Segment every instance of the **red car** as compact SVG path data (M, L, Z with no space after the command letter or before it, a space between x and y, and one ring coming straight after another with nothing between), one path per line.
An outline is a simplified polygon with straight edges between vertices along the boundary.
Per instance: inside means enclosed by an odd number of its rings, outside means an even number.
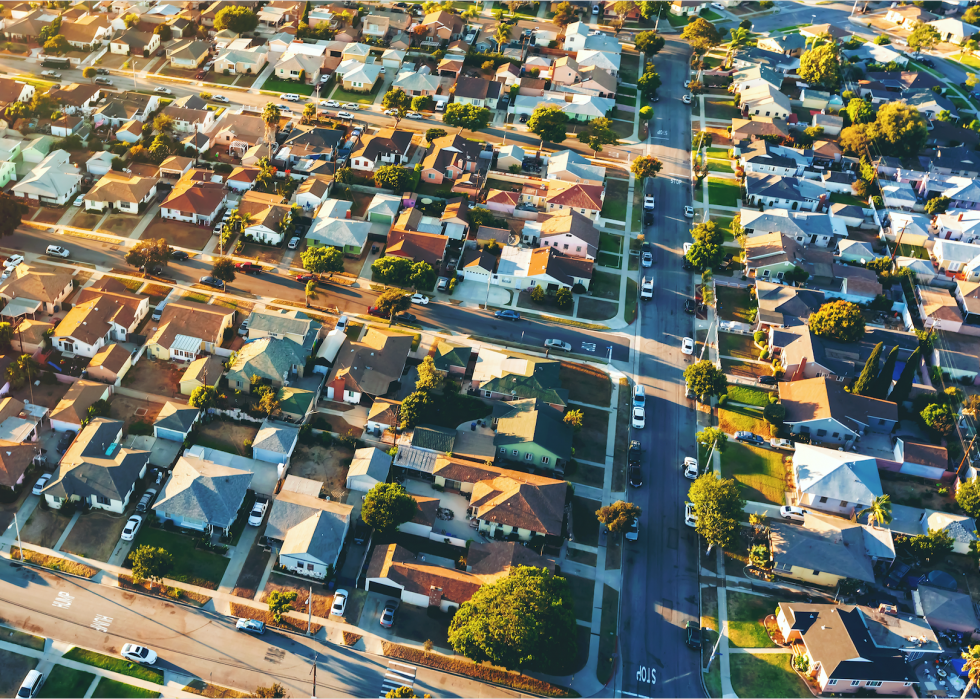
M295 280L301 282L306 282L317 279L315 275L311 274L300 274L295 277Z
M260 265L252 263L237 263L235 266L236 270L245 274L256 273L256 274L260 273L264 270Z
M376 307L370 307L368 311L370 315L376 316L384 318L388 317L384 314L383 314L381 310Z

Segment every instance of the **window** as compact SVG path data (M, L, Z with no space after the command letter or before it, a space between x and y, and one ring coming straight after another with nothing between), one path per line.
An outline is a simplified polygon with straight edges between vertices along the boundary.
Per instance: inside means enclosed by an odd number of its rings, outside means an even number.
M860 686L861 681L859 680L853 680L850 682L850 686L854 687L855 686Z
M485 397L490 398L492 394L492 391L486 390L485 393Z
M110 504L110 500L104 496L100 495L96 495L96 500L98 504L106 505Z
M816 576L820 575L820 571L818 570L814 570L813 573L814 576Z
M867 681L866 686L869 687L879 687L882 685L882 681Z
M550 462L550 457L546 456L542 456L541 459L541 463L544 464L549 464Z
M827 501L827 497L820 497L819 499L819 503L822 504L826 503Z
M435 174L433 173L429 173L428 175L428 179L433 179L435 178Z
M581 252L582 251L582 247L581 246L577 246L576 249L577 252Z
M838 432L834 432L833 434L832 432L832 437L836 439L840 438L839 437L839 433Z
M564 244L563 248L564 250L568 250L569 249L569 245L568 244Z
M836 679L832 679L827 682L828 686L836 685L837 684L837 680Z
M886 421L883 419L879 419L878 423L880 427L881 426L885 425Z
M848 503L847 501L841 501L840 506L842 508L847 507Z
M512 456L516 457L519 456L519 450L515 449L513 450L512 451Z
M314 570L314 564L310 563L307 563L306 565L307 569L311 571Z
M826 436L827 432L827 431L823 429L820 429L816 432L818 437L822 437Z
M524 456L524 460L527 461L532 461L534 456L530 453L525 453Z

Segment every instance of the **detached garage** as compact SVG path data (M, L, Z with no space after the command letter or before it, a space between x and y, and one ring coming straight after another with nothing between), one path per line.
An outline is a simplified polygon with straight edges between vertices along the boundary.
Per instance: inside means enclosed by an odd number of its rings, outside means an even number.
M387 481L392 461L392 457L379 449L372 447L357 449L347 475L346 487L351 490L367 492L376 485Z
M154 437L177 442L184 442L200 415L200 411L188 405L171 402L167 402L162 409L154 425Z

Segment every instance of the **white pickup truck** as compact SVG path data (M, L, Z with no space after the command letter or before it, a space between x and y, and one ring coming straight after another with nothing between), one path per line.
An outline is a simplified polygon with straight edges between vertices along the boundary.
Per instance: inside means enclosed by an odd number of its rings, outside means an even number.
M644 277L642 281L640 295L641 299L652 299L654 290L654 281L653 277Z

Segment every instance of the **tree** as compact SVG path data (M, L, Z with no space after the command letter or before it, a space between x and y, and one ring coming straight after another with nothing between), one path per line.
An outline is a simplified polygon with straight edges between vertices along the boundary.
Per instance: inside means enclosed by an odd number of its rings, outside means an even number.
M763 409L763 419L772 426L777 428L781 427L785 419L786 413L785 406L779 403L770 402Z
M218 400L218 394L217 389L212 386L203 385L196 388L192 391L189 400L190 405L201 410L206 410L210 408L216 407Z
M818 311L810 316L808 323L810 330L817 336L846 343L853 343L863 338L865 331L865 320L858 305L847 301L839 300L822 305Z
M688 261L698 270L712 269L720 263L724 257L724 251L719 245L700 241L695 241L690 248L685 256Z
M934 215L945 213L951 203L950 197L944 196L936 196L927 201L924 206L924 211L929 214Z
M887 399L900 405L908 398L914 382L916 378L921 359L921 350L917 346L913 351L905 365L899 377Z
M858 513L858 517L868 514L869 525L873 527L882 525L886 525L891 522L892 518L891 504L889 495L884 495L873 498L869 507L863 509Z
M145 277L147 271L157 266L166 266L171 256L169 245L164 238L141 241L135 244L124 256L126 263L134 267L143 268Z
M959 57L958 61L962 64L963 57L971 55L977 50L978 44L977 40L972 38L966 40L961 46L958 53Z
M730 35L729 48L726 64L727 66L741 48L748 44L752 36L750 30L740 26L729 30Z
M552 20L554 24L563 29L577 20L577 10L568 2L562 2L551 8L554 13Z
M711 449L716 449L719 453L724 451L727 446L728 435L720 428L716 427L706 427L696 434L696 439L697 443L710 452Z
M315 102L310 102L304 106L303 111L301 115L300 122L303 125L311 124L317 121L317 108Z
M130 13L124 16L123 19L124 23L127 28L132 28L139 23L139 15Z
M132 578L134 583L138 584L145 580L160 582L170 571L173 567L173 556L163 548L141 545L127 556L132 565Z
M411 99L401 88L393 87L383 96L382 106L384 110L396 110L394 115L396 127L399 121L404 118L410 109Z
M258 686L252 696L264 699L282 699L287 697L285 688L279 683L273 683L270 687Z
M980 24L980 6L973 5L965 10L962 16L962 21L968 24L974 24L972 25Z
M720 395L726 392L727 382L724 372L717 368L710 360L704 359L687 367L684 371L684 377L687 384L698 396L707 396Z
M427 355L421 364L417 366L418 377L415 387L417 391L437 391L441 389L443 385L444 379L443 375L436 369L433 358Z
M377 260L372 264L371 268L375 278L383 283L389 283L397 285L403 285L408 283L413 263L411 259L402 257L390 256L385 256Z
M883 342L879 342L873 349L866 362L858 378L852 388L852 393L859 395L870 396L873 392L879 372L879 368L880 360L883 349Z
M218 279L227 283L232 283L235 279L235 263L231 258L225 257L214 258L211 271L211 275Z
M949 406L942 404L932 404L927 406L920 414L921 419L926 426L930 428L943 437L948 437L954 432L955 428L954 416L950 410Z
M657 72L653 70L647 70L637 81L637 86L644 97L651 97L655 95L658 89L662 84L662 80Z
M46 41L43 46L44 52L47 55L61 56L75 49L69 42L65 36L61 34L57 34Z
M454 102L446 107L443 122L449 126L466 128L473 130L487 128L492 118L490 110L477 105Z
M873 122L875 118L875 112L871 105L865 100L861 98L852 98L847 105L846 110L852 124L861 124Z
M486 661L498 666L514 669L528 667L541 672L550 672L561 666L565 659L575 652L576 620L567 581L544 568L517 566L504 578L493 583L483 585L457 611L450 624L448 640L455 651L479 663Z
M493 38L501 47L508 42L512 33L512 29L511 25L501 23L497 25Z
M722 232L713 221L708 221L697 224L690 232L694 241L718 245L723 243L724 237Z
M745 503L740 496L737 484L733 479L721 479L712 470L697 478L690 488L688 497L693 506L697 517L696 530L711 546L717 545L728 549L736 542Z
M374 174L374 180L376 185L380 187L392 189L397 193L401 193L405 188L411 177L410 173L403 166L393 164L383 166L377 169Z
M479 206L475 206L467 212L468 221L475 231L478 231L480 226L486 225L493 226L500 224L502 225L490 210Z
M609 119L604 117L599 117L589 122L585 129L578 135L578 139L581 143L586 144L594 151L594 155L603 150L604 145L618 144L618 137L611 127L613 122Z
M839 139L839 144L844 152L853 155L858 156L867 153L868 149L868 144L867 129L866 125L853 125L842 129Z
M162 132L172 132L174 128L174 121L173 117L161 113L154 118L152 124L152 129Z
M364 497L361 512L363 521L383 535L394 531L400 525L411 520L417 512L417 503L401 484L395 483L379 483L372 487Z
M537 135L544 141L548 141L557 144L565 140L568 117L560 108L554 105L539 105L532 113L527 124L528 130Z
M957 504L971 517L980 517L980 480L974 478L960 484L955 496Z
M653 108L648 105L645 105L640 108L640 118L643 120L648 121L653 118L654 114Z
M925 145L928 138L928 131L925 119L916 108L900 102L888 102L879 108L875 122L867 125L866 132L868 139L877 146L883 156L908 157L916 155Z
M916 52L920 52L931 48L941 41L941 37L936 28L929 24L923 23L919 23L913 30L906 40L911 49Z
M930 563L940 561L953 551L953 537L947 530L934 530L930 529L927 534L908 537L896 538L896 543L906 552L915 558L920 565L926 565Z
M698 54L704 54L713 47L721 43L722 37L714 25L701 17L697 17L686 26L682 32L681 38L689 43L693 51Z
M270 416L280 408L280 401L278 400L276 391L268 387L263 387L267 389L261 394L258 406L260 410Z
M285 591L281 590L276 590L268 595L267 600L269 610L276 624L282 624L282 616L293 609L293 602L297 599L298 593L294 590Z
M582 410L577 409L575 410L570 410L566 412L563 418L564 423L571 426L576 432L582 429L584 421L584 414Z
M83 77L92 80L96 77L97 73L97 68L93 66L88 66L83 69L82 73Z
M376 302L376 306L382 314L390 319L396 313L407 310L411 306L410 295L398 289L390 289L380 294Z
M784 274L784 280L794 285L805 283L811 274L798 265L796 265Z
M13 326L8 322L0 322L0 348L9 349L13 338Z
M964 668L968 671L969 681L962 694L961 697L965 697L970 696L971 691L980 679L980 646L975 645L969 647L968 650L961 653L961 657L965 662ZM968 21L973 22L980 18L980 7L972 6L964 14L964 21L967 21L966 17L971 11L976 11L979 15L975 15Z
M637 179L654 178L661 170L664 164L659 160L652 156L641 156L634 159L630 167L631 171Z
M409 279L416 290L422 289L426 290L430 290L434 287L437 276L435 271L429 263L424 261L413 263Z
M812 85L817 85L830 90L836 90L842 79L841 68L841 58L838 45L834 42L829 42L812 48L802 54L800 58L800 65L798 73L805 82Z
M877 377L871 392L872 393L866 394L872 397L885 400L892 385L892 379L897 362L898 356L898 346L895 344L887 356L883 366Z
M403 400L399 410L399 415L400 421L399 425L400 429L406 429L414 427L415 425L425 421L431 413L435 406L431 394L427 391L415 391L408 396Z
M344 270L344 260L342 250L331 246L319 246L312 248L308 248L301 253L301 260L304 268L312 274L321 274L335 272L340 272Z
M602 507L596 511L596 516L599 522L606 525L609 531L616 533L622 533L628 530L632 526L634 521L640 517L642 511L640 507L632 503L618 500L609 505Z
M6 368L6 375L12 386L18 389L36 380L40 374L40 363L30 355L21 354Z
M440 128L431 128L426 130L424 136L426 141L430 144L436 139L443 137L447 135L446 131Z
M258 18L255 12L248 8L240 5L232 5L225 8L218 12L214 20L214 27L216 31L228 30L239 34L253 32L256 28L258 24Z
M162 42L172 41L173 36L173 31L170 25L166 24L161 24L154 27L153 33L159 35Z
M304 289L304 293L306 301L306 307L311 308L311 301L317 299L317 281L312 279L307 282L307 283Z
M265 106L261 115L262 120L265 126L265 135L269 145L269 157L271 160L272 150L272 146L275 141L275 136L279 129L281 114L279 107L274 102L268 102ZM226 7L223 11L228 10L235 9L234 5L233 7Z
M5 236L12 235L21 224L23 215L29 211L28 207L23 203L13 196L4 192L0 192L0 236Z
M646 57L653 56L664 48L665 44L665 38L653 30L638 33L635 37L634 41L637 50L643 52Z

